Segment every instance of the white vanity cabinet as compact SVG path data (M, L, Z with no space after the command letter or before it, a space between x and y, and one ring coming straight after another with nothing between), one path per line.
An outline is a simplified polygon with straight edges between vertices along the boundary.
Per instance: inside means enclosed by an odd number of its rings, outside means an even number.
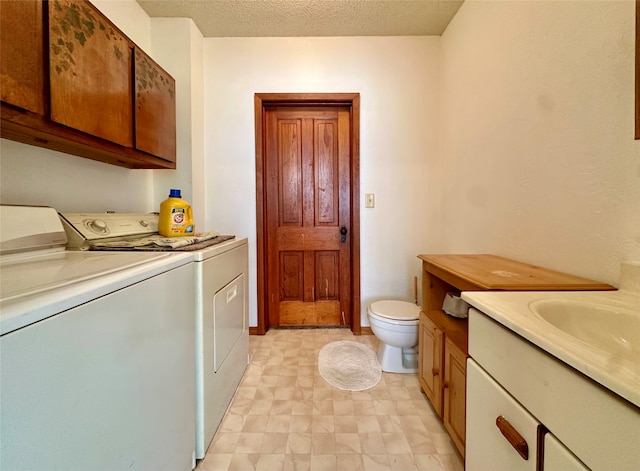
M472 308L469 313L469 358L467 366L467 425L465 465L467 471L517 471L521 470L542 471L639 471L640 465L640 409L479 311ZM505 420L509 425L505 433L497 426L497 420L503 427ZM526 459L519 451L526 448Z
M541 471L589 471L587 467L581 462L568 450L562 444L558 439L551 434L548 433L544 435L544 450L543 463Z
M570 451L510 395L473 360L469 359L467 367L467 389L474 392L474 406L467 409L467 432L474 437L482 437L482 440L470 440L467 446L467 460L474 465L467 468L476 471L590 471Z
M469 358L467 366L467 391L473 395L467 394L467 435L469 439L466 448L467 469L475 471L536 471L536 445L539 422L516 401L473 360ZM503 435L503 429L508 436Z

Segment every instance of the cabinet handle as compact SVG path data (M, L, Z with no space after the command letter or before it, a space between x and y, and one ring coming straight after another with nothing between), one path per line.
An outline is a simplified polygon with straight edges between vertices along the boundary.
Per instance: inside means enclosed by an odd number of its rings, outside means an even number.
M432 376L438 376L439 374L439 369L437 369L433 368L432 371Z
M444 382L443 387L445 389L449 387L449 386L448 382Z
M500 431L507 440L520 455L524 460L528 460L528 446L526 440L520 434L503 416L496 417L496 424Z

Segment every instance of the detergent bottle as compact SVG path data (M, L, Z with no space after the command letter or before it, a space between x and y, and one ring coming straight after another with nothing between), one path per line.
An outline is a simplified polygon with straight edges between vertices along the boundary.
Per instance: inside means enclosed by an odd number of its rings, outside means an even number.
M170 189L169 198L163 201L160 206L160 211L158 223L158 232L165 237L171 237L190 236L195 233L195 226L193 222L192 208L187 202L182 199L180 189Z

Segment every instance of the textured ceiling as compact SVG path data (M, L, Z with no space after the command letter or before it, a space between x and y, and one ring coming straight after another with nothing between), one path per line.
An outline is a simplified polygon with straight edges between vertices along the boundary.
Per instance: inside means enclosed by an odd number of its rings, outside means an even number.
M312 36L392 36L441 35L464 0L136 0L150 17L187 17L192 19L205 37L279 37Z

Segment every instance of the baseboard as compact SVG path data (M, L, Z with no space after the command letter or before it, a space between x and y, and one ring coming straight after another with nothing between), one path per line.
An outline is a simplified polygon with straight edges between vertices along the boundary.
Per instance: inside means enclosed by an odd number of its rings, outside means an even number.
M368 326L361 326L360 336L361 335L373 335L373 333L370 327ZM251 327L250 325L249 330L249 335L261 335L258 329L258 327Z

